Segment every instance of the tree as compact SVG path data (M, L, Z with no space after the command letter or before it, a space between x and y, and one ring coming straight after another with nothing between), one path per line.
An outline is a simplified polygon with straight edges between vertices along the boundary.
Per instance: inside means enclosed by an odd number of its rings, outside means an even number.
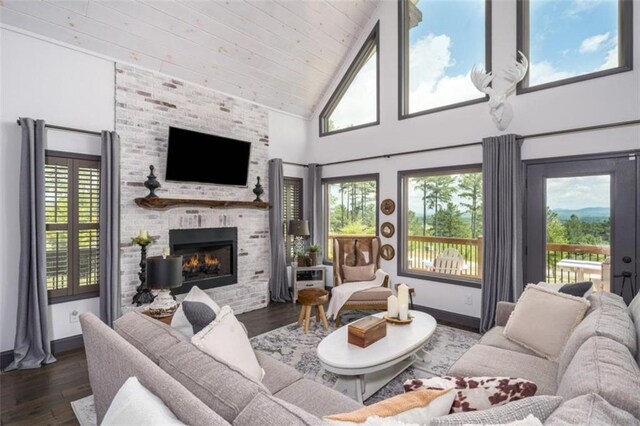
M458 184L459 194L465 201L460 202L460 205L464 207L471 216L471 237L475 239L482 231L482 173L468 173L460 176Z
M438 222L439 230L439 236L452 237L459 237L464 235L468 235L469 230L468 225L462 218L462 214L459 208L452 202L448 202L445 207L441 208L433 217L434 224Z
M414 185L414 189L422 192L423 209L422 222L422 231L421 229L422 236L426 236L427 228L427 201L428 181L429 177L424 177L420 178L413 179Z
M442 175L440 176L430 176L426 178L426 182L423 202L430 208L434 210L433 233L436 236L440 235L438 232L438 212L441 206L450 202L455 189L453 185L455 181L455 177L448 175Z
M557 213L547 207L547 224L546 222L547 243L555 243L562 244L567 242L566 230L562 222L559 218Z
M582 223L576 214L572 214L569 219L569 220L564 223L566 230L567 239L570 244L580 244L584 239L584 233Z

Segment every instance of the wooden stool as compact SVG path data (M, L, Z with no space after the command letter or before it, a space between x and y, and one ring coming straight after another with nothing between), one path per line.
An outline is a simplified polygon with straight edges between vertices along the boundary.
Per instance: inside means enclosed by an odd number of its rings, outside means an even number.
M309 326L312 307L316 307L316 321L322 321L323 329L328 330L328 324L323 305L328 302L328 293L326 290L317 288L312 288L308 289L301 289L298 293L298 302L301 306L300 312L298 320L298 326L304 322L304 332L308 332Z
M412 287L408 286L410 303L410 309L412 310L414 309L413 300L413 296L415 293L415 289ZM394 287L396 291L396 296L398 292L398 286L403 283L396 283Z

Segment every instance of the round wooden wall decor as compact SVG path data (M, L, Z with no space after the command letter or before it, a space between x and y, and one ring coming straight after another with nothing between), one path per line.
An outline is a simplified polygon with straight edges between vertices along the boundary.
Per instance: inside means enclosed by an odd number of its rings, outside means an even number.
M386 199L382 201L381 206L381 210L385 215L389 215L393 213L395 210L395 202L391 199Z
M387 238L391 238L394 234L395 232L395 228L393 224L389 222L386 222L381 225L381 235Z
M393 259L395 255L395 251L393 247L388 244L386 244L381 247L381 256L383 259L388 261Z

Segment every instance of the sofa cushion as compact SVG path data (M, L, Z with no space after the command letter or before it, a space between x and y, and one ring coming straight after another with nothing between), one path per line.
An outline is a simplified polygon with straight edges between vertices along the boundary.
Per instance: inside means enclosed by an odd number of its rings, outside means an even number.
M639 425L640 421L631 414L612 405L599 395L592 393L580 396L562 403L559 408L552 413L544 424L550 426L582 425L587 426L616 425Z
M589 393L596 393L600 395L613 405L631 413L640 419L640 369L629 351L624 345L605 337L595 336L588 339L579 349L571 361L558 387L558 394L567 400Z
M483 335L480 341L481 344L485 345L504 349L534 356L538 356L535 352L519 344L508 339L504 335L504 327L496 326Z
M266 426L281 426L285 425L298 426L319 426L322 424L321 420L313 416L301 409L286 402L268 395L258 394L253 399L242 411L236 418L232 425L237 426L253 426L257 425Z
M273 394L274 394L295 382L303 378L302 374L293 368L275 359L264 352L256 351L255 353L259 363L266 373L261 383Z
M138 312L129 312L114 322L114 330L140 351L158 365L159 359L159 354L178 343L186 341L186 337L181 333L168 325L151 317Z
M557 375L557 363L545 359L540 357L511 351L505 349L488 346L481 344L476 344L463 354L449 370L447 376L498 376L517 377L533 381L538 386L537 395L552 395L556 393L557 385L556 379Z
M627 309L626 303L624 301L620 296L604 291L598 291L593 293L589 296L587 298L591 304L590 308L587 311L587 315L595 310L599 309L603 306L617 307L619 309L623 311Z
M577 351L590 337L597 336L605 337L613 340L626 346L634 356L637 351L636 330L629 314L615 306L605 304L585 317L570 336L559 360L558 381L560 381L566 369Z
M394 293L388 288L386 287L375 287L367 289L356 292L349 298L349 302L374 301L378 301L385 300Z
M304 410L315 416L320 417L339 413L350 412L362 407L360 404L348 397L334 390L319 383L306 379L302 379L285 388L273 396L275 396Z
M586 299L552 291L536 285L528 285L518 301L514 310L505 326L504 333L507 338L528 348L548 359L557 362L560 355L570 335L583 318L590 304Z
M640 363L640 292L631 302L628 308L628 312L631 317L634 324L636 335L637 346L636 353L636 360L639 365Z
M558 396L544 395L546 396L534 396L510 402L507 404L483 410L459 413L449 415L436 418L431 420L430 426L461 426L467 424L503 424L524 419L530 414L543 422L562 403L562 398Z
M188 389L197 397L226 420L231 423L237 416L258 393L271 394L262 384L255 381L241 371L226 364L201 351L191 343L185 342L180 342L160 355L160 367Z

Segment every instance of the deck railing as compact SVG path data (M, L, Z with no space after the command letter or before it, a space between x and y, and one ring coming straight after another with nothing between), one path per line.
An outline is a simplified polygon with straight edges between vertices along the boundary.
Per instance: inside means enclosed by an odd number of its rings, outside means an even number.
M424 236L408 236L408 245L407 260L409 269L417 271L429 271L437 255L450 248L456 249L465 260L465 266L460 275L478 278L482 276L482 237L476 239ZM610 246L548 243L546 252L547 268L547 282L575 282L578 276L576 272L567 270L557 265L562 260L566 259L604 263L610 253ZM334 237L346 237L355 238L362 237L366 235L345 235L330 233L328 237L328 244L326 258L332 259ZM608 281L608 277L602 277L602 273L587 272L586 279ZM397 247L395 255L399 255ZM606 265L602 268L606 270Z

